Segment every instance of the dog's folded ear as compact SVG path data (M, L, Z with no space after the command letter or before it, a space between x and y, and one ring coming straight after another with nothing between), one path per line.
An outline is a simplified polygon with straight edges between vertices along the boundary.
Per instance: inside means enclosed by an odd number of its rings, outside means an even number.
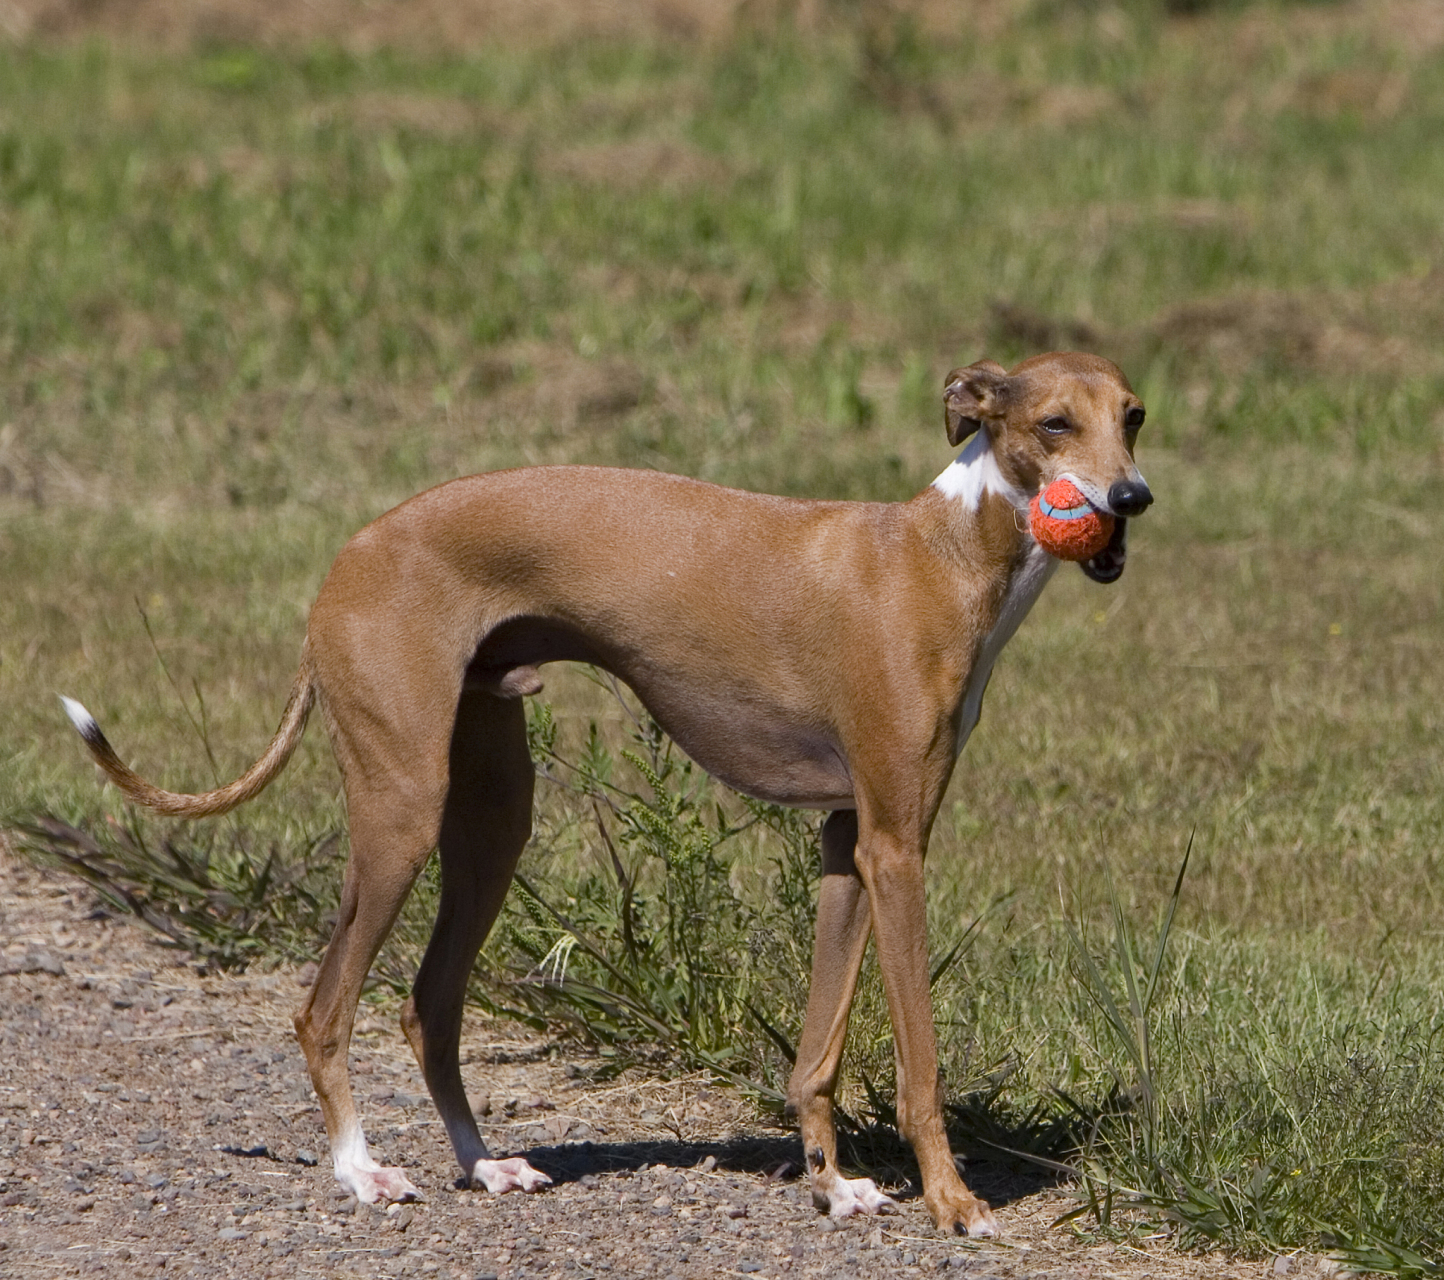
M944 391L944 419L949 443L955 446L982 427L984 419L995 415L1002 410L1009 379L1006 370L993 360L985 359L964 368L955 369L946 376Z

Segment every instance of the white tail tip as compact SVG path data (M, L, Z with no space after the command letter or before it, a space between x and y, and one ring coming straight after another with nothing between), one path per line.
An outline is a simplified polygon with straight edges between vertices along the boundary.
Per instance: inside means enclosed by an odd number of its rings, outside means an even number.
M62 695L60 699L67 715L74 727L84 738L89 739L97 735L99 731L97 723L93 717L82 704L75 700Z

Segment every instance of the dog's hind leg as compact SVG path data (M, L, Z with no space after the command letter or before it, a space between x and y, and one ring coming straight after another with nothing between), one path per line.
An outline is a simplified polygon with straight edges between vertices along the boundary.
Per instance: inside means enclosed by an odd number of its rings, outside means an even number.
M822 877L819 895L811 985L803 1032L787 1094L788 1111L798 1117L815 1205L835 1217L896 1211L896 1206L869 1178L847 1179L838 1170L833 1105L851 1005L870 932L870 904L854 859L858 831L857 816L853 811L834 811L825 822L822 834Z
M459 1041L466 987L475 958L498 914L531 827L534 774L528 750L523 701L469 689L461 697L450 749L450 781L440 833L441 897L433 933L402 1016L402 1024L466 1177L493 1192L537 1190L551 1180L521 1159L491 1160L466 1096L459 1065Z
M295 1016L295 1027L325 1119L337 1180L364 1202L418 1199L420 1193L400 1168L382 1168L370 1155L354 1101L348 1075L349 1047L357 1003L367 974L406 897L435 844L441 785L435 785L434 807L412 786L348 788L351 847L334 931L305 1004Z

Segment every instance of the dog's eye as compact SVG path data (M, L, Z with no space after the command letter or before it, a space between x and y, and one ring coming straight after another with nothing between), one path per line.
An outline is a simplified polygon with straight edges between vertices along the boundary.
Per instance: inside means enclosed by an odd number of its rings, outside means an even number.
M1042 430L1053 435L1062 435L1071 430L1071 425L1065 417L1055 415L1044 419L1040 424Z
M1143 425L1145 418L1145 409L1141 406L1132 406L1125 415L1125 425L1130 430L1136 430Z

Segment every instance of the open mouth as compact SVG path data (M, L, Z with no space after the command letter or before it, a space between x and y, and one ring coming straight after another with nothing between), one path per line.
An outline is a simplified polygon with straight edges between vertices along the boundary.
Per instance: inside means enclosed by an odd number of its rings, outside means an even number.
M1128 520L1123 517L1115 517L1113 534L1104 549L1092 557L1080 563L1080 567L1085 575L1092 580L1101 584L1111 584L1121 577L1126 564L1126 531Z

